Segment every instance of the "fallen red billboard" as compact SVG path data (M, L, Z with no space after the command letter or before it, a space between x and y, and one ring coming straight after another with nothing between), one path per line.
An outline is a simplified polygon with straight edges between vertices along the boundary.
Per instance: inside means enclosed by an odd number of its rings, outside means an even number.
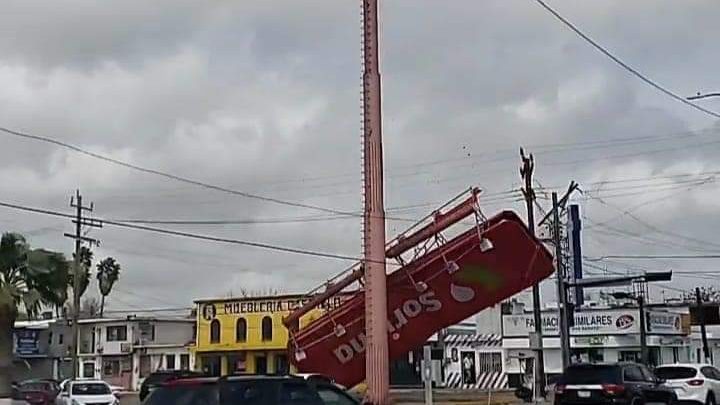
M441 329L459 322L535 284L550 275L554 269L551 255L528 231L521 219L511 212L503 212L478 227L474 227L389 274L387 279L388 305L389 354L391 359L396 359L423 345L429 337ZM364 295L362 290L339 307L327 313L296 333L289 348L291 360L300 372L321 373L332 377L339 383L350 387L362 382L365 377L365 364Z

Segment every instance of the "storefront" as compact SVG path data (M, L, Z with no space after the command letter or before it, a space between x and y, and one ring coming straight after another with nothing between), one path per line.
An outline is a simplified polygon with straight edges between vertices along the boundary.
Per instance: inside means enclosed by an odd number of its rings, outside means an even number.
M575 325L570 330L571 362L600 362L637 361L640 357L640 329L638 308L610 308L579 311L575 314ZM687 361L691 360L691 342L689 316L682 308L661 308L655 307L647 312L646 327L649 362L652 365ZM523 379L532 374L533 360L534 355L530 345L529 336L534 330L533 313L503 315L502 324L503 331L504 371L508 376L510 387L517 387ZM560 347L558 315L556 311L542 313L543 347L546 375L556 375L562 373L562 363Z
M194 301L197 311L197 337L194 349L195 359L195 368L213 375L225 375L243 373L263 374L267 373L282 374L290 371L290 365L286 350L289 338L289 332L282 322L283 318L307 301L300 295L283 295L262 297L227 299L205 300ZM346 297L337 295L324 305L313 310L299 320L300 329L320 316L322 311L339 306Z

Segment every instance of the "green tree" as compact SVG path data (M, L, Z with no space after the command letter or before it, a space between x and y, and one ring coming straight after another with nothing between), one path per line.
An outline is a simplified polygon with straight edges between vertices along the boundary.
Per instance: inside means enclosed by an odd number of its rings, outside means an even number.
M103 317L105 303L105 299L110 293L114 284L119 278L121 267L114 258L108 257L97 264L97 277L99 289L101 294L100 317Z
M79 296L82 297L88 288L91 278L90 270L92 266L93 253L87 246L81 246L79 253L79 271L80 277ZM71 273L69 278L70 286L74 286L74 272ZM73 253L72 269L74 267L76 253Z
M11 388L9 380L13 357L13 346L12 329L21 310L30 317L36 316L43 306L61 306L67 298L67 293L69 274L69 266L63 254L39 249L33 250L22 235L14 233L4 233L0 239L0 397L9 395Z

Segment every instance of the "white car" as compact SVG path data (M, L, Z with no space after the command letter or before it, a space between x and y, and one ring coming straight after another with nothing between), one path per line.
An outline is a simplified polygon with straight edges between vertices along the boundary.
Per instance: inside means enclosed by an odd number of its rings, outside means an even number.
M56 405L119 405L119 400L113 393L110 386L103 381L97 380L74 380L69 381L64 384L61 392L56 399Z
M716 405L720 396L720 371L712 365L706 364L674 364L670 365L663 365L655 368L655 373L657 377L665 381L665 385L674 390L679 401L688 401L708 405Z

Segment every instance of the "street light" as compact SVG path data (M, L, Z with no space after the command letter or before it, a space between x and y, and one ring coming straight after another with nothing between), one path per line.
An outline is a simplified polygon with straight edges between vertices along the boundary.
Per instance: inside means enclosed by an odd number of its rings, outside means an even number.
M716 97L720 97L720 93L716 92L715 93L711 93L701 94L699 91L696 95L692 96L686 97L687 100L696 100L705 98Z
M640 338L641 354L641 364L647 364L648 358L647 347L646 324L646 317L644 305L644 297L641 295L636 295L626 292L614 292L610 294L610 295L617 299L630 299L636 301L638 305L639 309Z

